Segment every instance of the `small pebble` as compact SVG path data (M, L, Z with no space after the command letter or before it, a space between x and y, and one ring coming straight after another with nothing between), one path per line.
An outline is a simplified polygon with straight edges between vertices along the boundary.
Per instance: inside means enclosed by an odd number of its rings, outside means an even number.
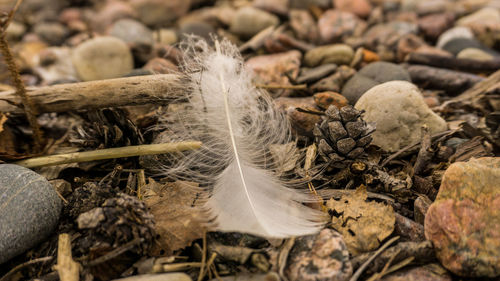
M239 36L245 38L249 38L268 27L278 25L279 23L279 18L272 14L256 8L250 7L243 7L238 10L235 15L230 25L230 31Z
M45 239L51 234L58 222L62 205L61 201L51 184L42 176L26 168L11 164L0 164L0 202L0 264L29 249Z
M297 10L291 10L289 14L290 22L290 26L294 32L298 39L307 41L313 43L319 41L319 31L316 23L314 19L310 13L306 10L301 10L295 9Z
M291 85L288 77L283 73L286 73L294 79L297 77L299 70L300 62L302 55L298 50L288 51L288 52L266 55L257 56L246 61L246 66L254 72L256 82L260 84Z
M353 49L349 46L345 44L333 44L314 48L307 52L304 57L304 64L310 67L313 67L325 64L335 64L340 65L344 64L349 65L354 55Z
M295 244L289 254L287 266L285 270L285 274L290 281L306 281L329 280L334 280L338 281L349 280L353 271L352 266L349 260L349 253L346 245L341 235L333 229L323 229L319 234L300 237L296 239Z
M425 103L421 93L417 87L411 83L404 81L391 81L376 86L367 91L357 102L355 107L360 110L365 110L364 119L367 122L375 122L377 130L372 134L373 138L372 144L376 145L388 152L394 152L408 145L421 140L421 128L424 124L428 126L430 133L433 134L447 130L447 125L445 121L430 109Z
M126 43L119 39L114 37L96 37L85 42L77 46L74 50L72 56L72 60L80 78L84 81L98 80L103 79L116 78L128 73L133 70L133 59L129 48Z
M485 158L472 159L467 162L455 162L445 171L437 197L428 210L425 220L425 232L426 238L432 241L438 258L443 266L455 274L465 277L500 277L500 230L500 192L499 188L500 178L500 158L484 157Z
M12 21L7 28L6 33L7 38L11 40L18 40L24 35L26 31L26 27L25 25L21 23L16 21Z
M201 37L206 40L210 42L211 42L211 35L216 34L216 30L210 25L204 22L198 21L194 21L192 22L188 22L181 24L178 30L179 38L179 40L185 40L187 35L195 35Z
M45 42L51 45L61 45L64 41L68 35L68 31L66 27L60 23L54 22L44 22L35 25L33 31L36 34Z
M369 1L365 0L333 0L333 4L334 8L343 11L349 12L361 18L367 18L372 10L372 7Z
M439 48L443 48L443 46L447 44L450 41L457 38L462 38L473 39L474 35L471 30L467 27L458 26L447 30L439 36L436 46Z
M437 14L433 14L418 18L418 26L425 36L431 40L435 40L446 30L453 25L454 21L454 15L450 13L441 13Z
M179 69L178 68L175 64L168 60L163 58L159 58L157 57L148 61L143 67L143 69L149 70L153 73L158 74L179 73Z
M345 97L338 93L334 92L321 92L313 95L314 100L317 106L325 110L331 105L335 105L339 109L343 107L348 105L348 101Z
M146 26L140 22L132 19L120 19L114 23L109 34L122 40L126 43L133 47L144 46L151 48L153 44L153 32Z
M348 36L354 35L354 33L361 33L365 28L367 24L351 13L342 11L334 9L336 10L328 10L320 17L318 21L318 25L320 37L323 43L330 43L337 42Z
M461 51L457 54L457 58L466 59L478 60L482 61L486 61L494 59L494 56L480 49L474 48L466 48Z
M463 50L469 48L474 48L482 50L494 56L500 56L500 53L490 49L478 41L474 39L462 38L456 38L447 42L442 48L444 50L456 55L462 51Z
M342 89L342 94L348 99L351 104L355 104L364 93L376 85L386 82L395 80L412 81L407 70L400 66L392 63L380 61L369 64L364 67L347 82Z
M311 90L316 92L327 91L340 92L340 91L347 80L349 80L357 72L353 69L345 65L341 65L335 73L322 79L310 86Z
M176 31L173 29L169 29L161 28L163 29L156 30L153 34L154 41L157 42L162 45L169 45L174 44L178 41L178 37Z
M130 3L138 15L140 21L147 25L152 26L159 26L171 23L172 22L187 13L191 5L191 0L170 0L166 1L162 0L131 0Z
M337 70L337 65L335 64L325 64L311 69L307 69L302 71L296 81L298 84L315 82L328 75L329 75Z

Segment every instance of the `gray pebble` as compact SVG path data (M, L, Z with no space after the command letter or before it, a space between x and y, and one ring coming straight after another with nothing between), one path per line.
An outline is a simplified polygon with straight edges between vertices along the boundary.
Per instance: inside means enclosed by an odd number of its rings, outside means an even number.
M55 228L59 219L62 203L51 184L42 176L26 168L20 166L9 164L0 164L0 200L0 264L29 249L45 239Z
M151 47L154 42L153 36L153 32L146 26L140 22L132 19L122 19L115 22L110 32L110 36L116 37L133 46L144 46Z
M342 93L348 100L351 104L355 104L360 97L368 90L374 86L383 83L396 80L407 81L411 81L410 75L407 70L400 66L399 65L387 62L374 62L364 67L347 82L342 89Z

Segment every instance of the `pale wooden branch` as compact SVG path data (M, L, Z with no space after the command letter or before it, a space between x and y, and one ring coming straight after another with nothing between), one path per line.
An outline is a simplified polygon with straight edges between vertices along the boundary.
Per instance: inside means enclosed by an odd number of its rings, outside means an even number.
M43 87L27 89L27 95L31 100L37 113L60 112L64 112L78 110L85 110L130 105L153 104L166 104L182 97L186 92L186 87L181 75L171 74L164 74L160 75L150 75L92 81L67 84L61 84ZM0 112L23 113L20 99L15 93L15 91L5 91L0 93Z
M201 146L201 142L192 141L190 142L167 143L157 144L152 144L132 146L113 148L90 151L53 155L37 157L32 158L15 162L15 164L28 168L42 167L47 166L63 164L83 162L108 159L148 155L168 153L196 149Z
M59 235L58 246L57 264L55 268L58 272L60 280L63 281L78 281L79 279L80 264L74 261L72 257L71 248L71 242L69 234L64 233Z

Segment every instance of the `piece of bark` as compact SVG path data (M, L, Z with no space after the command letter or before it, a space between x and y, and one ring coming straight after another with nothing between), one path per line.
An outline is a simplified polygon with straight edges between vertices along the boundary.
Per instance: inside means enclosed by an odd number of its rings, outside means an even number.
M472 87L461 94L444 103L440 107L440 111L444 111L446 108L451 107L455 104L471 105L474 107L481 107L482 101L488 94L493 93L500 91L500 70L499 70L489 76L484 80L476 84Z
M452 57L433 54L419 53L411 53L405 58L406 62L414 64L420 64L442 68L444 68L469 72L490 72L497 71L500 67L500 59L496 58L491 60L483 60L464 59Z
M165 74L161 75L155 75L139 76L84 82L68 84L62 84L31 89L27 89L37 114L52 112L63 112L79 110L86 110L129 105L154 104L166 104L180 98L185 94L186 88L185 84L181 75L171 74ZM19 98L14 91L5 91L0 93L0 112L6 112L19 114L23 112Z
M428 88L442 90L446 91L449 94L458 94L484 80L485 79L477 75L446 69L422 65L410 65L406 67L410 75L412 82L424 88Z
M59 275L61 281L79 281L79 272L81 267L79 263L75 262L72 257L71 248L71 238L68 233L59 234L57 264L55 267Z

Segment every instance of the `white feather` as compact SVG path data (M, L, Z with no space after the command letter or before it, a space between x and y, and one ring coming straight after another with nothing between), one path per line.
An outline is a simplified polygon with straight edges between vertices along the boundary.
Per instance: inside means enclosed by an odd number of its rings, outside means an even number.
M311 201L312 197L308 193L289 188L285 182L279 179L269 167L276 167L268 148L273 144L284 144L291 141L290 126L285 116L274 108L272 99L268 94L258 90L251 84L251 76L246 69L237 48L227 41L215 41L215 50L211 49L205 41L192 38L187 44L184 69L188 77L187 89L191 93L187 96L188 104L186 109L166 118L169 141L198 140L204 144L199 150L171 155L169 159L170 165L163 167L164 174L173 178L196 181L207 187L210 194L202 207L206 209L210 221L216 230L242 232L261 236L278 238L316 233L324 223L324 216L321 212L304 206L302 202Z

